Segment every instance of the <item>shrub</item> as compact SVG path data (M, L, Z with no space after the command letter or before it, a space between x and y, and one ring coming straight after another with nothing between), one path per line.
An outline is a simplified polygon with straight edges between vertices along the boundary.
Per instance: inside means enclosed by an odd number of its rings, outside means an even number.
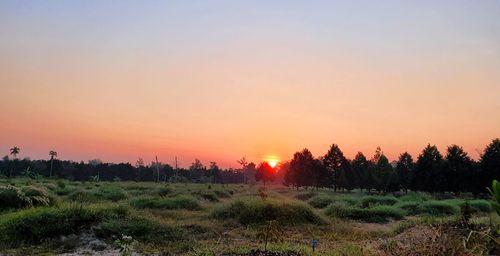
M61 180L57 180L57 182L56 182L58 187L63 189L67 186L66 185L65 181Z
M158 188L156 192L159 196L164 197L165 197L172 193L173 191L170 187L166 186L164 187L162 187Z
M79 190L75 191L68 195L68 199L72 201L84 203L84 202L89 203L91 203L99 201L95 194L89 191Z
M303 201L307 201L308 200L316 195L316 192L312 191L310 191L306 192L300 193L296 195L296 198Z
M53 191L56 195L63 196L68 195L73 192L76 191L76 188L71 186L59 187L59 186Z
M96 222L99 218L92 211L82 208L34 208L4 215L0 220L0 241L14 244L22 242L35 243L39 243L45 239L58 237L64 235L74 234L78 232L84 227Z
M218 198L214 192L194 192L193 195L195 195L199 196L199 198L210 201L211 202L217 202L219 201Z
M421 207L419 202L408 201L404 201L397 204L395 206L403 210L409 215L417 215L422 213L423 211L423 209Z
M248 200L244 201L239 200L231 202L231 203L215 209L211 212L211 217L224 220L229 218L234 219L244 225L251 224L261 224L270 221L275 220L279 221L282 225L292 225L304 223L314 223L318 224L323 223L323 220L319 217L306 205L294 203L275 202L269 200L265 201L259 200Z
M20 188L9 185L5 186L0 186L0 209L19 208L29 207L36 206L47 206L51 205L55 202L54 198L50 197L47 191L43 187L28 186Z
M126 208L120 207L111 207L97 209L93 209L80 207L64 207L60 208L54 207L41 207L22 210L2 215L0 219L0 243L18 244L23 243L28 243L37 244L49 239L72 234L78 234L80 231L107 219L123 219L127 214Z
M27 198L28 198L30 202L30 206L46 206L53 205L55 201L55 199L49 195L48 191L43 187L27 186L28 187L23 187L22 190Z
M100 187L96 193L96 196L103 199L108 200L115 202L121 200L126 199L128 195L127 194L124 190L118 187L110 186L106 186L104 187Z
M21 189L18 188L10 185L6 185L8 186L0 186L0 209L17 208L21 208L26 207L30 205L30 201L29 200Z
M344 203L334 203L329 205L325 211L327 215L345 219L361 220L367 222L375 222L382 223L387 222L391 219L399 220L404 218L404 211L393 206L376 206L372 208L362 208L350 206Z
M311 198L308 202L310 205L316 208L324 208L334 201L333 200L331 197L330 197L323 195L319 195Z
M229 198L230 196L230 194L226 191L218 190L214 190L215 195L219 198Z
M430 200L432 200L432 197L429 195L425 193L421 192L411 192L407 194L400 197L399 200L402 201L418 202L422 202Z
M123 235L131 236L135 239L146 242L153 242L158 243L181 239L183 235L182 231L180 229L169 226L163 225L147 219L138 217L126 217L128 218L116 219L109 219L103 222L93 229L97 237L109 239L119 237Z
M472 200L470 201L469 202L470 206L473 213L489 213L493 211L492 207L489 201L485 200Z
M197 200L191 197L183 196L178 196L173 198L151 198L153 197L140 198L132 200L130 204L135 208L144 209L144 208L159 209L178 209L197 210L202 209Z
M460 212L460 207L457 205L450 202L443 201L431 200L432 201L427 201L422 203L421 205L422 209L422 212L431 215L435 216L452 215L456 214Z
M361 198L361 206L364 208L370 207L376 205L393 205L398 202L398 199L392 196L365 196Z

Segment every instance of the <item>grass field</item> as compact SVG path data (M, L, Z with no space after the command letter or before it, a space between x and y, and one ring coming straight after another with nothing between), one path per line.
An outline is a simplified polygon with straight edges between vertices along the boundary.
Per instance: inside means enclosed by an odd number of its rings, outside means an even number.
M264 189L260 186L207 184L170 184L123 182L77 182L58 180L38 180L16 179L12 180L0 180L0 251L9 254L56 254L69 252L103 254L119 254L117 248L130 248L138 254L210 255L228 253L247 253L253 250L264 249L266 233L268 238L267 250L278 252L292 251L307 255L413 255L417 252L423 254L486 255L496 251L498 237L493 231L500 221L492 211L489 201L469 199L465 208L467 194L460 198L411 192L407 194L393 195L369 195L360 191L346 192L334 192L328 189L295 190L290 188L274 185ZM313 254L311 246L311 239L318 240L318 246ZM467 223L462 220L465 209L471 216ZM130 236L134 243L122 236Z

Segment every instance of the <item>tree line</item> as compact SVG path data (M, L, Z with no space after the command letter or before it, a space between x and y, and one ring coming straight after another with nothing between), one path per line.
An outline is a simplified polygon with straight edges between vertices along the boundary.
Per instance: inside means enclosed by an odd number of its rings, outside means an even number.
M452 145L448 147L444 156L435 145L427 145L418 156L416 160L407 152L400 154L399 159L391 164L379 146L370 159L360 152L351 160L346 158L338 145L333 144L325 155L318 158L313 157L312 153L307 149L295 153L292 160L281 165L284 176L284 184L298 188L303 187L330 187L336 190L348 190L357 189L382 192L405 191L409 190L431 192L452 192L456 194L463 192L471 192L475 195L485 192L493 179L500 179L500 139L494 139L483 151L478 161L473 160L459 145Z
M347 158L337 144L333 144L325 155L316 158L307 148L295 153L290 161L283 162L277 167L273 168L266 161L256 164L248 161L244 158L237 161L242 167L238 169L222 169L213 161L206 167L198 158L187 168L179 168L156 161L147 166L140 157L135 164L125 163L104 163L98 159L85 162L64 161L57 159L57 152L50 151L48 160L17 159L20 148L14 146L10 151L11 158L5 156L0 162L0 175L9 178L17 176L62 178L74 180L131 181L218 183L242 183L253 184L260 181L265 185L272 182L294 187L298 189L302 187L331 188L337 191L358 189L383 193L398 191L452 192L456 194L464 192L471 192L475 195L485 192L493 179L500 180L500 139L494 139L486 146L478 161L473 160L458 144L449 146L443 155L434 145L427 145L415 159L407 152L400 154L398 160L391 163L378 146L373 156L369 158L359 151L352 160Z

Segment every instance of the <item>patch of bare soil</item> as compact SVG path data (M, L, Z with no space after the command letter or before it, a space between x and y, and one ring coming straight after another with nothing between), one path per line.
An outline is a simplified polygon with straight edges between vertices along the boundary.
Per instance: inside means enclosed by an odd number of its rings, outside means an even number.
M59 254L61 256L81 256L83 255L88 256L93 255L97 256L98 255L111 256L120 255L119 250L114 248L108 244L91 234L84 233L78 237L78 246L67 253ZM133 253L134 256L139 254Z

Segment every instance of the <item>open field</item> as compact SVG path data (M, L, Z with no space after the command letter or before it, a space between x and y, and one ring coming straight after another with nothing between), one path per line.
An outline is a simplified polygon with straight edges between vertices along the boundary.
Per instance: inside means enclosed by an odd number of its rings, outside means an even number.
M434 195L415 193L392 195L371 195L358 191L342 193L324 189L296 190L281 186L274 185L264 189L260 186L207 184L178 184L123 182L75 182L60 180L38 180L17 179L0 181L0 251L6 254L55 254L70 253L119 254L118 247L132 248L136 254L215 255L227 253L245 253L265 247L265 236L269 237L268 250L280 252L294 251L304 255L312 255L311 240L315 238L319 242L314 255L413 255L417 254L484 255L499 252L492 227L498 226L499 220L487 200L469 200L465 215L471 214L469 223L463 222L465 198L453 198L448 195ZM130 236L138 242L126 247L127 238L123 239L121 235Z

